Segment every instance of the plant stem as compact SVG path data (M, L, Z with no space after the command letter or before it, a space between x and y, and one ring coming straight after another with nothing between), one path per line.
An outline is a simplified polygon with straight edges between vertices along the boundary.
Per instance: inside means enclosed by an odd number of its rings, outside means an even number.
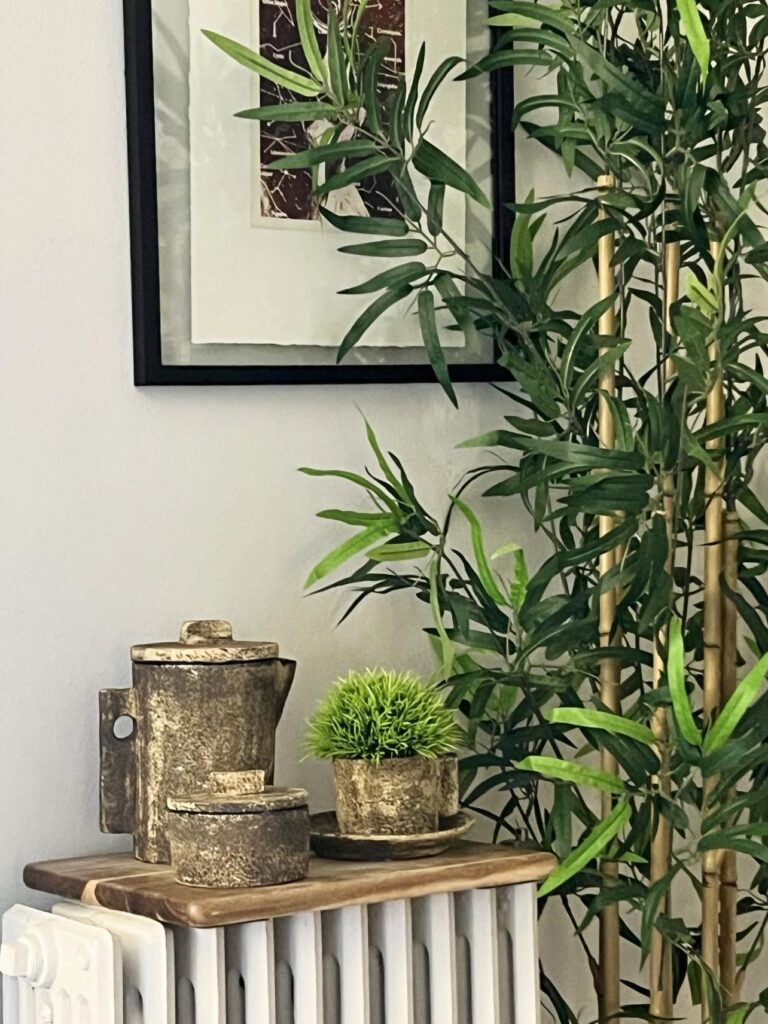
M599 1005L600 1020L606 1022L615 1017L620 1010L620 940L618 903L603 908L600 919L600 941L599 974L600 978ZM615 448L615 428L609 400L616 392L615 366L610 366L603 371L599 380L599 439L601 448L611 449ZM619 665L615 658L605 656L600 663L600 695L602 704L617 714L621 714ZM616 281L614 268L615 240L611 232L600 238L598 254L600 299L616 295ZM614 644L617 597L615 586L602 590L599 605L600 646L607 649ZM618 863L605 857L600 865L605 889L615 886L618 876ZM599 332L601 337L614 338L616 326L615 306L607 310L600 319ZM618 552L614 548L600 556L600 575L603 579L615 570ZM617 776L618 770L616 759L605 749L601 749L601 769ZM599 521L600 536L605 536L613 530L616 517L604 514ZM605 819L611 813L613 801L609 794L602 794L602 815ZM598 186L604 190L614 189L615 181L611 174L598 178ZM607 350L606 346L601 349L601 355ZM601 211L601 218L607 216Z
M710 726L721 708L722 696L722 610L721 576L723 565L723 515L721 442L716 438L706 444L712 454L713 464L705 469L704 637L703 694L705 720ZM719 893L720 851L708 851L703 859L702 928L702 960L715 980L719 980ZM707 396L706 419L708 427L719 423L724 417L724 390L718 339L714 336L709 347L709 360L715 378ZM702 1002L702 1019L705 1024L712 1024L712 1009L705 987ZM717 782L716 777L708 777L704 782L704 809ZM712 242L712 256L717 260L720 249L719 242Z
M650 958L650 1014L662 1020L673 1015L672 968L672 951L669 942L658 929L654 929L651 939ZM651 844L650 863L650 880L652 885L665 877L671 868L672 838L671 824L665 815L658 813ZM659 706L654 711L651 724L657 743L656 751L660 762L660 773L653 781L662 799L671 799L669 744L669 731L666 708ZM668 340L672 335L671 309L679 297L680 262L681 254L679 241L664 244L665 333ZM663 510L667 540L667 556L664 570L670 575L674 564L675 522L675 481L673 472L665 471L661 479ZM664 653L667 642L667 629L662 627L655 639L653 670L653 688L659 688L664 672ZM668 384L674 373L667 340L667 357L662 366L662 397L666 394ZM669 917L671 910L671 895L668 889L661 910Z
M720 980L724 998L727 1004L734 1004L738 998L737 971L737 909L738 895L737 858L734 851L729 850L724 853L720 876L720 907L719 914L720 936ZM735 691L737 683L737 607L724 594L723 601L722 700L724 705ZM733 511L726 511L724 525L724 579L730 589L735 591L738 586L738 542L739 516Z

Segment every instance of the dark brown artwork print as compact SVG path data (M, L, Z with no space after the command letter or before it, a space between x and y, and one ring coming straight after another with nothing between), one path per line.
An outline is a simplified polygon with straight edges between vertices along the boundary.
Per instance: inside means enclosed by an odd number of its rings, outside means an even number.
M295 221L317 220L319 204L312 194L312 180L310 171L280 171L268 169L268 165L282 156L304 150L318 144L329 127L328 122L317 121L303 124L263 122L260 134L260 209L262 217ZM260 51L263 56L294 71L308 73L297 26L295 0L259 0ZM382 92L394 89L399 75L405 72L405 0L370 0L364 16L365 35L371 40L388 38L389 48L382 84ZM392 180L384 175L330 193L322 202L332 211L344 215L391 217L399 206ZM294 101L297 97L288 90L261 78L259 103L263 106ZM315 29L323 52L326 44L328 0L311 0ZM342 0L330 0L337 12ZM343 168L336 166L329 169L332 174Z

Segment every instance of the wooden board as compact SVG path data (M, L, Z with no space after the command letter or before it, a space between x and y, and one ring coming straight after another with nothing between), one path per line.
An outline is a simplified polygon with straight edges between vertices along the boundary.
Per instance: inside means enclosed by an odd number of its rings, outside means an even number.
M146 864L135 860L131 854L114 854L30 864L24 870L24 882L32 889L110 909L129 912L170 924L202 928L222 926L307 912L450 892L542 881L557 864L552 854L462 841L441 856L403 862L358 863L311 858L309 877L300 882L257 889L202 889L178 884L171 866Z

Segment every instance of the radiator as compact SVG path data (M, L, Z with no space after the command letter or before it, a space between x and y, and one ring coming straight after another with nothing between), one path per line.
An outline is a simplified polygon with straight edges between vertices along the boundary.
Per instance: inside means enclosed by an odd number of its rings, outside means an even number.
M57 903L50 914L17 905L4 914L0 966L3 977L3 1024L539 1024L536 890L532 883L300 914L223 928L202 929L167 927L149 919L69 902Z

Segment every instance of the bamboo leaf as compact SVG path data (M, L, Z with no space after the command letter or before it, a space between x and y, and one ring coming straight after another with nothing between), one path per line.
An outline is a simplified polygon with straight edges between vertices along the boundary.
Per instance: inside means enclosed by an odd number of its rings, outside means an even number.
M267 165L271 169L285 170L311 168L327 162L362 156L367 156L376 152L376 148L370 140L362 139L354 139L346 141L333 143L286 155Z
M660 908L676 876L681 869L681 865L674 865L667 873L652 884L648 890L643 903L641 929L641 948L642 962L644 962L650 950L652 936L657 920Z
M684 739L693 746L700 747L702 743L702 737L694 719L685 685L685 656L681 625L679 620L673 619L670 624L668 650L667 675L675 720Z
M399 285L413 282L429 273L428 268L422 263L411 263L391 268L356 286L341 290L339 294L347 295L368 294Z
M388 236L395 237L402 237L408 235L408 227L403 220L395 218L378 218L340 215L322 206L320 212L323 218L336 228L345 232Z
M329 194L350 184L359 182L375 176L391 168L398 162L396 158L375 155L354 163L342 171L328 179L315 189L315 193L319 196Z
M407 496L401 483L397 478L392 469L382 450L372 426L368 420L364 419L367 440L376 458L378 465L384 476L394 491L402 500L407 500Z
M706 34L696 0L675 0L680 17L682 28L699 66L702 81L706 82L709 70L711 51L710 42Z
M333 121L342 113L342 109L327 103L317 102L295 102L289 103L263 106L238 112L234 116L243 119L289 123L308 122L318 120L326 120Z
M589 834L586 838L545 881L539 889L539 898L545 897L559 888L599 856L619 833L631 816L631 806L626 802L620 801L608 817Z
M368 558L376 562L386 562L406 560L420 560L432 551L431 545L424 541L388 543L375 548L367 553Z
M388 532L388 527L384 525L370 526L346 540L322 559L311 571L305 583L305 590L334 571L357 554L368 548Z
M451 380L447 362L440 342L436 320L434 296L429 289L424 289L419 293L418 309L422 338L427 355L436 377L454 406L458 408L458 402Z
M582 728L594 729L608 732L614 735L621 735L648 746L654 746L656 741L653 732L648 727L619 715L612 713L588 709L570 708L561 707L553 709L547 713L547 719L553 724L573 725Z
M359 474L353 472L341 470L326 470L309 467L301 467L299 472L312 477L333 477L353 483L369 492L381 501L395 513L397 509L396 504L390 495L374 482Z
M624 792L624 783L616 776L602 770L548 756L532 755L518 762L517 769L529 771L578 786L585 785L591 786L601 791L618 795Z
M432 182L430 188L428 200L428 209L427 216L428 230L433 237L439 235L442 230L445 192L445 185L441 182Z
M440 586L439 561L436 557L430 566L429 575L430 586L429 591L430 606L436 631L438 637L441 656L441 664L436 673L439 679L449 679L453 673L454 657L454 650L453 645L445 629L443 622L443 616L440 599Z
M321 52L313 21L312 10L312 0L296 0L296 9L298 29L302 48L310 70L319 83L325 83L327 70Z
M766 654L754 668L741 681L705 738L703 747L705 754L712 753L722 748L729 740L737 727L758 696L768 671L768 654Z
M444 60L437 68L428 81L422 93L416 112L416 124L421 127L426 116L430 104L440 86L447 76L461 61L460 57L452 56Z
M403 239L401 240L368 242L340 247L339 251L346 254L387 258L407 257L423 255L427 250L428 246L421 239Z
M411 286L401 285L386 292L369 305L365 311L361 314L347 332L339 348L336 361L341 362L348 353L360 340L366 332L387 310L410 294Z
M413 153L413 163L416 169L431 181L437 181L468 195L482 205L488 207L490 203L487 197L471 175L455 161L423 138L416 147Z
M489 596L499 605L508 605L508 600L499 587L490 568L483 541L482 526L472 509L457 497L453 496L452 502L462 513L470 526L472 542L479 577Z
M300 95L310 97L320 95L321 87L310 78L291 71L270 61L251 49L229 38L209 30L203 30L203 35L234 60L255 73Z
M327 58L330 77L331 90L334 98L344 104L347 98L347 82L343 42L341 37L338 13L331 3L328 7L327 40Z

